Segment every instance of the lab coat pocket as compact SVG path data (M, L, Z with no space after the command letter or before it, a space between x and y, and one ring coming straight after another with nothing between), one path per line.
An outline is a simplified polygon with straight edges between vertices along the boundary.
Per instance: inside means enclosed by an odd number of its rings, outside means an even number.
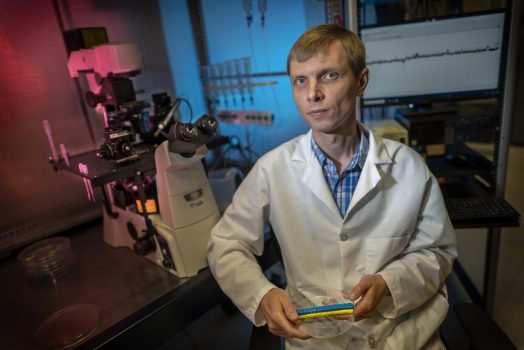
M386 340L387 344L393 349L415 350L428 348L428 341L430 341L437 331L447 315L449 304L446 298L438 293L420 307L410 312L409 318L397 325L390 336ZM429 348L440 348L442 343L439 341L431 344Z
M402 235L402 236L367 238L365 243L366 261L366 274L374 274L380 271L385 265L389 263L395 258L402 253L409 242L410 235Z

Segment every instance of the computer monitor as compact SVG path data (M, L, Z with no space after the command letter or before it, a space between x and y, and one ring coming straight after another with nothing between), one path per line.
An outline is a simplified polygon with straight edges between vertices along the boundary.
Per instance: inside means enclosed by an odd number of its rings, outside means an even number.
M360 34L366 48L366 59L370 74L370 80L363 97L364 106L429 103L440 101L454 101L460 99L494 97L501 92L501 75L504 48L503 42L505 11L494 11L458 16L415 21L392 25L361 27Z

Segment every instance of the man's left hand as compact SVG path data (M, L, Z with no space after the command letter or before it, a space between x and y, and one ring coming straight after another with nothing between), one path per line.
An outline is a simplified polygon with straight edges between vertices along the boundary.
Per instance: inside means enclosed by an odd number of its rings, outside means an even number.
M361 298L355 305L354 314L356 318L366 318L371 317L374 311L380 302L385 296L390 294L389 289L383 277L377 274L378 275L368 275L364 276L352 290L348 297L349 300L355 301Z

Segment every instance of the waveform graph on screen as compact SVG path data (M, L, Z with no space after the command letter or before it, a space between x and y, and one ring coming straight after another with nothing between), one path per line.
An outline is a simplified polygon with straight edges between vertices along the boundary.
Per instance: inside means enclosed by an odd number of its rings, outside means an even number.
M503 14L496 13L479 16L471 16L421 22L407 23L391 26L374 27L362 29L361 34L366 47L366 62L370 72L370 81L364 95L365 100L386 99L396 97L448 94L492 90L497 89L499 82L499 71L502 47Z

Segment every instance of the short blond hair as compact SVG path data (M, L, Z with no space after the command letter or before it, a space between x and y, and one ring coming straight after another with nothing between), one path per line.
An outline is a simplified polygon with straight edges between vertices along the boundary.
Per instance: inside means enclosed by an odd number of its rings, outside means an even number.
M287 61L287 73L290 74L290 61L295 60L298 62L305 62L317 54L327 52L332 43L338 40L342 45L345 51L349 66L357 78L365 67L366 69L365 54L365 48L358 36L349 30L339 25L329 24L324 24L309 29L300 36L291 49Z

